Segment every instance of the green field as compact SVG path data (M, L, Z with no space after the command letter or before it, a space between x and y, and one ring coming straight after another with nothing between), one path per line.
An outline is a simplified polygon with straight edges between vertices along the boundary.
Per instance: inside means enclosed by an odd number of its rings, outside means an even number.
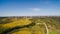
M56 31L52 31L48 34L60 34L60 33Z

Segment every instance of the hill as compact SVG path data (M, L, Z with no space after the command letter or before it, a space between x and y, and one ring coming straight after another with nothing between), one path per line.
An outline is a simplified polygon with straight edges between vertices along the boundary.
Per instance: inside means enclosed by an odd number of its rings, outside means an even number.
M0 17L0 33L3 34L8 34L6 33L11 34L46 34L47 32L45 25L41 23L45 23L46 24L48 28L49 34L60 34L60 17L54 16L48 16L50 17L46 16L31 16L33 17L27 16L22 16L24 17L20 16L22 17ZM40 23L42 24L39 24ZM25 33L22 33L23 32Z

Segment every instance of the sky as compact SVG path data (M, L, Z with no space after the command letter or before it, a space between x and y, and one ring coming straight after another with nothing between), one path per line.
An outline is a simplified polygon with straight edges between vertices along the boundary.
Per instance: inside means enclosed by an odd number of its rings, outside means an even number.
M0 0L0 16L60 16L60 0Z

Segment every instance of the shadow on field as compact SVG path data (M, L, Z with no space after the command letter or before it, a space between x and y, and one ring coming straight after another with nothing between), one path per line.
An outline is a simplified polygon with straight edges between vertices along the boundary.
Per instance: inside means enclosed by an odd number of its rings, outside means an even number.
M2 32L1 34L7 34L7 33L17 29L26 28L24 27L29 28L35 25L35 23L32 23L27 25L21 26L17 26L13 28L8 29Z

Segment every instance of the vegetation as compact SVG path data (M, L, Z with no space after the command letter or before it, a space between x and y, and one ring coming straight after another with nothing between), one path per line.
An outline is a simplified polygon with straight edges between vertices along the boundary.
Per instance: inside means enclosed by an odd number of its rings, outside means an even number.
M60 33L60 17L42 17L36 16L38 17L8 17L10 18L6 17L0 17L0 34L8 34L6 33L11 34L46 34L47 33L46 30L45 26L42 24L36 24L39 23L46 23L49 30L49 34L60 34L59 31ZM6 32L5 33L5 31L6 31ZM7 33L7 31L8 31L8 32Z

